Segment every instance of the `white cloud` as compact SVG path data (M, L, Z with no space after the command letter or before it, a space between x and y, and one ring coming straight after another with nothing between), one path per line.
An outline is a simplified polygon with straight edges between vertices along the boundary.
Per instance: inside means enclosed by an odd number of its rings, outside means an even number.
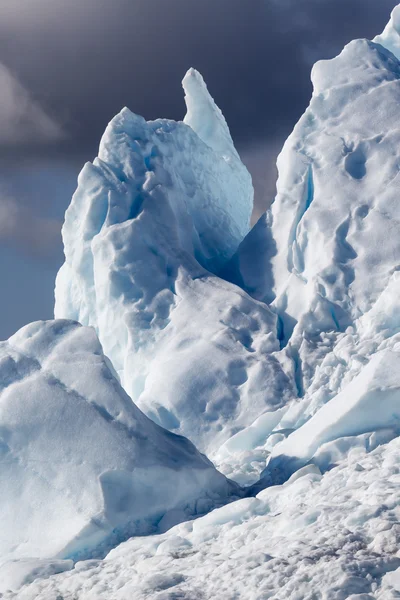
M0 145L17 145L21 143L35 143L52 142L63 138L64 134L60 126L49 116L45 112L18 80L4 65L0 62Z

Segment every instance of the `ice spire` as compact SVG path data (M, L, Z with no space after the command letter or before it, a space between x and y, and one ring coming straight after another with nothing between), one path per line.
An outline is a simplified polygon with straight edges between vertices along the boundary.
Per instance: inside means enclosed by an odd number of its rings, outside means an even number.
M185 92L185 100L187 108L187 113L184 119L185 124L191 127L204 142L215 151L223 154L226 156L233 155L237 160L239 157L233 143L229 128L225 119L221 111L210 94L202 76L196 69L190 68L182 81L182 85Z

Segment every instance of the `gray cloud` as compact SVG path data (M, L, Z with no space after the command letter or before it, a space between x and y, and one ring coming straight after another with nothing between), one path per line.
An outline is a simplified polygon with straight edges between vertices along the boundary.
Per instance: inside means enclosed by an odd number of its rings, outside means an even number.
M310 95L309 71L311 59L325 58L337 53L346 42L355 37L371 37L383 27L397 0L185 0L70 0L2 0L0 8L0 59L19 74L20 78L50 112L56 114L75 140L75 149L84 147L91 153L108 120L125 105L148 118L163 116L181 119L184 108L179 82L190 65L200 70L225 114L237 143L246 143L269 138L288 131L304 108Z
M0 145L12 146L25 143L35 146L45 143L59 141L64 137L62 130L56 122L50 117L45 112L33 99L29 93L4 65L0 63Z
M60 242L61 221L59 220L38 215L28 208L18 203L17 200L0 191L0 244L4 247L10 247L21 253L27 253L41 259L58 254Z
M279 138L246 146L241 150L241 158L244 163L252 174L256 200L251 223L255 223L264 211L271 205L276 193L276 184L277 176L276 159L280 151L283 141Z
M372 37L383 28L397 0L163 0L28 0L3 0L0 4L0 57L16 74L49 114L53 114L69 135L69 143L59 144L58 151L70 159L90 159L95 155L99 139L108 121L125 105L147 118L166 117L181 119L185 112L180 82L186 70L192 65L201 71L213 95L225 114L234 138L242 153L253 153L253 148L269 146L280 147L308 103L311 91L309 72L313 61L335 55L347 42L356 37ZM267 164L263 170L260 160L253 160L256 170L252 172L258 182L275 174L273 164ZM257 204L260 209L270 200L260 196L263 187L258 184ZM276 157L269 151L266 158L274 163ZM266 189L274 189L271 182Z

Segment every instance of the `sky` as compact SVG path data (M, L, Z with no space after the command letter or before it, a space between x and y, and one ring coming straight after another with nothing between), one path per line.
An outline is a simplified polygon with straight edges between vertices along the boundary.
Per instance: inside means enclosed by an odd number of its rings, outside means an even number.
M181 81L188 68L194 67L201 72L213 96L225 115L238 150L252 174L256 192L254 218L271 203L274 196L276 176L275 163L277 154L307 105L311 94L310 71L314 61L334 57L348 41L360 37L372 38L382 30L398 0L111 0L0 0L0 282L0 339L4 339L31 320L52 318L54 279L63 258L60 231L64 214L76 185L77 174L84 163L96 156L99 141L107 123L124 105L150 120L159 117L182 119L185 111Z

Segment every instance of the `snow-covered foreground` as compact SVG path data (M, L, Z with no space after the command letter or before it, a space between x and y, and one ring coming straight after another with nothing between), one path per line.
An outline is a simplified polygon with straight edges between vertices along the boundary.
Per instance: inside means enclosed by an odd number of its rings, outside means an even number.
M58 575L47 581L38 581L17 594L20 600L73 600L200 599L227 600L246 599L315 600L365 600L398 598L400 594L400 439L395 440L368 453L362 443L354 448L339 466L322 476L316 467L306 467L285 484L266 489L255 498L247 498L216 510L205 517L179 525L163 535L132 539L111 552L103 562L78 563L72 571ZM16 598L6 594L7 599Z
M191 69L183 80L188 111L183 123L164 120L148 122L124 109L107 127L96 161L84 167L63 228L66 259L56 281L56 318L79 320L86 328L68 320L31 324L0 346L0 516L0 588L5 598L27 600L239 599L380 600L400 597L400 134L400 5L380 37L351 42L335 60L319 62L313 70L314 97L279 155L277 197L271 208L248 234L252 190L249 176L234 147L226 122L198 73Z

